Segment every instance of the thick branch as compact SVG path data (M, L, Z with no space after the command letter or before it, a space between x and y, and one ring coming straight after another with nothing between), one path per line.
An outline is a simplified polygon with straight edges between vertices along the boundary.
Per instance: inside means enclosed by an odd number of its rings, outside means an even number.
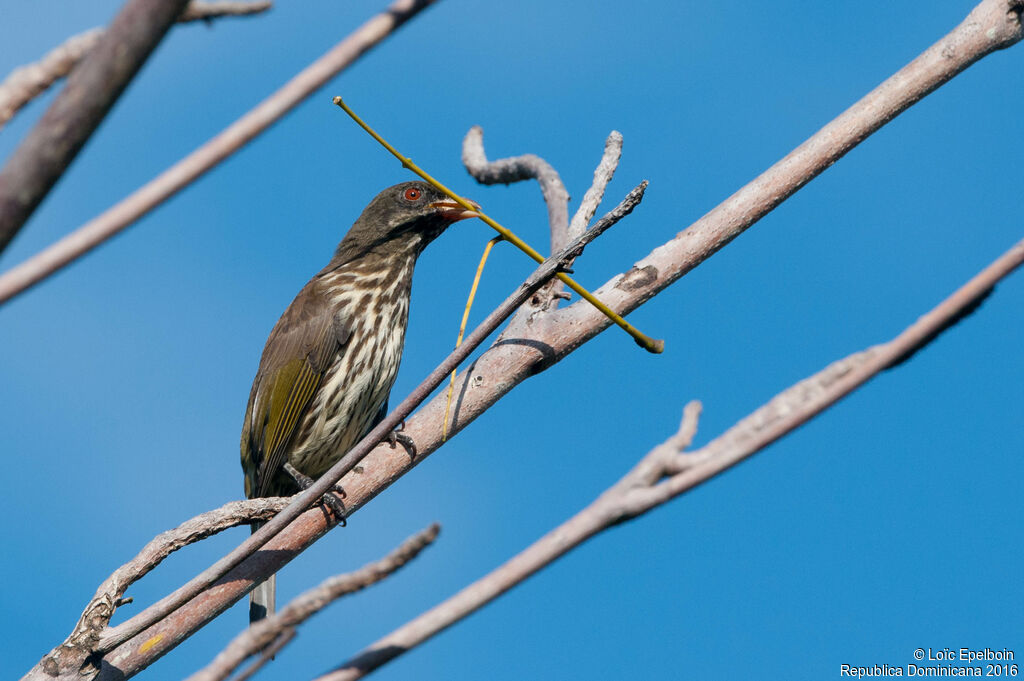
M580 512L491 573L469 585L450 598L397 629L317 681L352 681L365 675L471 614L595 535L623 521L635 518L687 491L745 459L795 429L900 359L905 353L935 339L939 333L964 314L1000 280L1024 262L1023 240L921 319L891 341L837 361L816 374L790 387L701 449L684 453L695 434L701 405L695 401L687 405L679 431L645 455L633 469Z
M276 614L252 625L235 637L228 645L208 666L189 677L188 681L221 681L229 677L245 660L270 648L276 653L292 638L297 627L340 597L357 592L386 578L413 559L436 539L441 527L435 523L405 541L388 555L353 572L332 577L297 597Z
M395 0L386 10L376 15L289 81L277 91L203 145L118 203L39 253L0 275L0 304L45 278L121 231L201 176L269 127L299 103L421 11L438 0Z
M128 0L82 64L72 72L65 87L33 129L22 142L0 172L0 253L7 246L72 161L187 3L188 0Z

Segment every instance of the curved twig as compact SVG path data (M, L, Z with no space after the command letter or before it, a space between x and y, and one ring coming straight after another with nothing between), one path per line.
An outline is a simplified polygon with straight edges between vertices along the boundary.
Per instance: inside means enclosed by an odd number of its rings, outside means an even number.
M483 129L479 126L473 126L464 138L462 152L463 163L472 177L482 184L507 184L532 179L537 181L548 209L549 224L551 231L551 252L559 252L568 241L568 209L569 195L557 171L544 159L534 154L528 154L491 161L487 160L483 145Z
M101 633L107 626L117 608L124 602L123 597L129 587L148 573L172 553L188 545L207 538L226 529L257 520L270 519L290 502L290 498L272 497L230 502L219 508L199 515L155 537L130 561L119 568L99 586L69 637L42 660L40 665L51 670L70 668L80 669L94 652Z

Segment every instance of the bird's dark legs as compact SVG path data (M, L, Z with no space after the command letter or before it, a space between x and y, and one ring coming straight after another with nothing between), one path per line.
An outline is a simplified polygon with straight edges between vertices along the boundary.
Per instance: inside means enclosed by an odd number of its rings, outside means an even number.
M296 469L287 460L284 464L284 469L295 481L303 491L311 486L315 482L311 477L307 476Z
M415 458L417 454L417 449L414 440L409 436L402 433L405 426L404 419L387 437L385 441L389 443L392 449L396 448L396 444L401 443L411 458Z
M396 446L400 442L412 459L416 458L417 450L415 443L411 437L402 433L405 427L404 418L396 429L389 433L383 441L388 443L393 450ZM380 407L369 429L374 428L384 419L388 412L388 401L386 400Z
M340 485L334 485L334 492L329 492L323 495L323 501L330 509L339 520L343 528L346 524L346 510L343 503L335 494L336 493L342 497L346 496L346 494ZM289 462L285 462L284 469L295 481L301 490L305 490L312 486L315 481L310 477L302 473L292 466Z

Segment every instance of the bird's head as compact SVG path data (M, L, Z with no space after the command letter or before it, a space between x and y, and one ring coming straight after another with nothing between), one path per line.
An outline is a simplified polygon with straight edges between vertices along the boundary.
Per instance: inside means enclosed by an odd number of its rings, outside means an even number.
M372 253L385 255L410 252L415 256L450 225L457 221L477 216L476 212L467 210L427 183L418 181L411 181L392 186L379 193L364 210L339 245L334 259L347 262ZM470 202L474 207L479 208L474 202Z

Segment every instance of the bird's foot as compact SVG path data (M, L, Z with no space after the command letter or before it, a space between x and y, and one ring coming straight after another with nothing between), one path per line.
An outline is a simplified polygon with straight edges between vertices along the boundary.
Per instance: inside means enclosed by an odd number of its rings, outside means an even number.
M339 520L342 527L347 525L346 517L347 513L343 503L339 497L345 497L346 493L340 485L336 484L333 491L323 495L322 499L325 504ZM284 469L295 481L303 492L316 482L310 477L302 473L292 466L289 462L285 462Z
M400 442L411 458L415 458L417 454L417 449L414 440L409 436L402 433L405 426L405 421L403 420L396 429L389 433L385 441L387 441L393 450Z

